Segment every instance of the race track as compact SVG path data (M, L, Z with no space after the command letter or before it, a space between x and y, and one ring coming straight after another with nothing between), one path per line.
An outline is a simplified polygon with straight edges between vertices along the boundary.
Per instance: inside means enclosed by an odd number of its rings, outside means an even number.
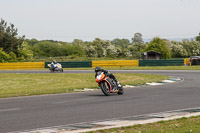
M67 94L58 94L52 95L36 96L13 98L6 98L0 99L0 132L4 133L5 132L21 131L39 128L56 126L70 124L102 120L129 116L133 116L145 114L161 112L180 109L189 108L200 107L200 86L200 71L187 71L181 70L177 71L173 70L164 71L158 70L151 71L139 70L111 70L111 72L116 73L148 73L168 75L182 78L185 80L180 82L167 84L162 86L146 86L133 88L125 90L125 94L121 96L113 95L108 97L104 96L100 90L99 91L79 93ZM88 70L65 70L64 73L90 73L94 71ZM49 71L17 71L19 73L49 73ZM0 71L0 73L12 73L16 71Z

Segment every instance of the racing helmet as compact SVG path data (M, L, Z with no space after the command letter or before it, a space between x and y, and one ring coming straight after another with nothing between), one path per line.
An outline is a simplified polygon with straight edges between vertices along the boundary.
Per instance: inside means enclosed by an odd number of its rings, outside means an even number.
M95 69L95 72L101 71L101 68L97 66Z
M56 60L53 60L53 63L56 64L57 63Z

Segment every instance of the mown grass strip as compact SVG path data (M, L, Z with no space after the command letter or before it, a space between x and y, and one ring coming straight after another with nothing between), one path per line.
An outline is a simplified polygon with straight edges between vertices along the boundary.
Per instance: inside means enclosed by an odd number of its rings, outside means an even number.
M151 66L135 67L103 67L103 69L110 70L200 70L200 65L196 65L198 66ZM64 68L64 70L94 70L94 68Z
M200 133L200 116L196 116L198 117L184 118L173 120L167 121L163 121L155 123L141 125L129 126L130 127L115 128L107 130L103 130L88 132L89 133Z
M93 73L72 74L62 73L54 73L40 74L36 74L8 73L1 73L0 76L0 98L8 97L27 96L33 95L50 94L73 92L73 89L94 88L98 87ZM143 84L147 82L158 82L162 80L170 78L168 76L149 74L115 74L115 75L122 85L130 84L131 85L138 85Z
M200 65L196 65L198 66L152 66L136 67L105 67L102 69L113 70L200 70ZM94 70L94 68L64 68L64 70Z

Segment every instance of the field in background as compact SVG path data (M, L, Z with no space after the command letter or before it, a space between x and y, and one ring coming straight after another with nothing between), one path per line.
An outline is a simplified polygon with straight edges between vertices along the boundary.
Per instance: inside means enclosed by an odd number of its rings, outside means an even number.
M110 70L200 70L200 65L196 65L198 66L152 66L136 67L102 67L103 69ZM64 68L64 70L94 70L94 68ZM49 70L47 69L46 69L44 70Z
M138 67L125 67L111 68L107 68L105 69L114 70L200 70L200 66L145 66L141 67L142 66Z
M31 74L7 73L1 73L0 82L0 98L7 97L27 96L34 95L49 94L73 92L73 89L94 88L98 87L96 82L95 80L94 73L86 74L87 73L81 74L68 74L64 73L40 74ZM161 75L145 74L115 74L115 75L122 85L128 84L131 85L136 85L143 84L147 82L155 82L160 81L164 79L168 79L170 77Z
M154 66L148 67L150 66L140 67L102 67L103 69L110 70L200 70L200 65L195 65L197 66ZM94 68L62 68L67 71L68 70L94 70ZM35 68L33 69L17 69L18 70L22 70L20 71L26 70L24 71L29 70L50 70L47 68L37 68L37 69ZM12 71L16 71L16 69L15 69L4 69L0 71L8 71L6 70Z

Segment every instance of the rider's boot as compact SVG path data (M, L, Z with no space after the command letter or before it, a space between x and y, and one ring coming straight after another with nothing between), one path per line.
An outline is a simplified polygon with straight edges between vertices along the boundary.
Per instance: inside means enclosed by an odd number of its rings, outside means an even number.
M122 88L120 87L122 87L120 83L118 81L117 83L118 87Z
M116 82L118 87L121 88L122 87L120 83L118 83L120 82L115 79Z

